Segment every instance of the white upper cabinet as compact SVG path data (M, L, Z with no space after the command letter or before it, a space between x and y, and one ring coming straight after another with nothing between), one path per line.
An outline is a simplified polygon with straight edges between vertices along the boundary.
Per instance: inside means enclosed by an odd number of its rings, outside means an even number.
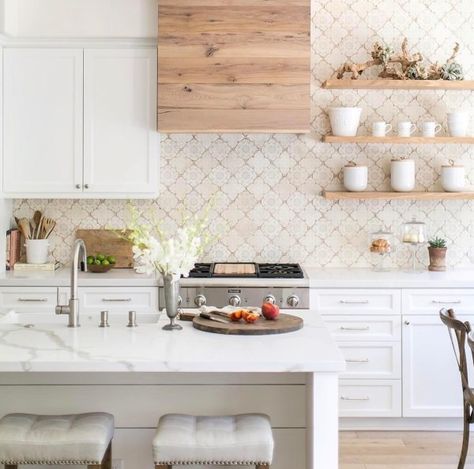
M29 194L33 196L43 194L73 194L82 191L82 171L83 95L83 50L72 49L4 49L4 157L3 186L5 194Z
M91 49L85 51L84 98L84 188L96 194L120 194L127 196L157 192L158 188L158 160L159 144L156 126L156 50L144 49Z
M156 48L73 49L9 48L4 51L4 120L3 193L8 198L149 198L157 195L159 180L159 135L156 131Z

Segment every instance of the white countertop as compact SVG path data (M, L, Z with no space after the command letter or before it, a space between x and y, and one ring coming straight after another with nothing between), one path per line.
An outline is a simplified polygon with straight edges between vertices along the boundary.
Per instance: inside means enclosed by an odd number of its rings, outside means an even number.
M446 272L433 272L425 271L418 273L412 273L401 271L378 272L368 269L326 268L303 266L307 277L303 279L277 279L213 278L181 279L181 285L190 287L207 286L227 286L231 284L242 287L250 286L255 287L261 286L286 287L298 286L303 287L308 285L312 288L474 288L474 268L450 270ZM79 273L79 286L85 287L89 286L118 287L148 287L160 285L161 281L154 275L150 276L136 273L130 269L115 269L105 274ZM42 272L24 273L6 272L0 273L0 286L17 286L22 287L33 286L69 286L70 280L70 268L63 268L53 272Z
M414 272L398 271L378 272L368 269L353 269L339 268L323 269L316 267L305 267L310 283L310 287L315 289L320 288L474 288L474 269L463 269L449 270L445 272L431 272L427 271L412 273Z
M303 329L291 333L267 336L229 336L198 331L188 322L181 322L184 330L170 332L161 330L168 319L163 313L157 323L140 325L132 330L121 323L105 329L97 327L97 322L87 323L76 329L66 328L66 317L60 322L51 314L51 323L38 321L34 327L28 328L23 325L3 323L6 317L0 317L0 372L17 372L21 371L42 372L248 372L337 372L344 371L345 363L343 357L318 314L312 311L298 312L306 321Z
M161 285L161 277L154 275L137 274L133 269L114 269L104 274L79 272L79 286L83 287L90 286L118 287L123 286L134 287L147 287ZM68 266L53 272L21 272L9 271L0 273L0 286L52 286L70 286L70 270ZM247 278L184 278L180 281L182 286L192 287L207 286L228 286L230 282L240 287L246 287L271 286L276 287L309 286L309 278L299 279L269 279Z

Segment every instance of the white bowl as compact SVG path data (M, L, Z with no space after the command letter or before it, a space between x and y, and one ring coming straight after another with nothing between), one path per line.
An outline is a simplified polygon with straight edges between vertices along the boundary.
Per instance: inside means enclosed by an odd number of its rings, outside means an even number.
M331 126L333 136L341 136L348 137L357 135L362 109L359 107L331 107L329 110L329 115Z

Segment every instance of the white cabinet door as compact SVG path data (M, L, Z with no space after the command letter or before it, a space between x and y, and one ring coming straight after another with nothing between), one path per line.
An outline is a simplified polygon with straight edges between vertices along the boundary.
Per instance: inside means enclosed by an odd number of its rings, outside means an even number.
M117 195L115 197L126 197L143 194L156 194L158 190L159 135L156 130L156 50L144 48L138 49L97 49L85 51L84 121L84 185L86 193Z
M462 415L462 392L460 376L446 326L441 321L439 316L415 315L404 317L402 341L403 345L403 417L458 417ZM462 319L474 323L474 316L463 316ZM470 365L470 376L474 378L473 369ZM468 363L472 365L472 359L468 355Z
M82 182L83 87L83 50L69 49L23 49L6 48L4 52L4 160L3 185L6 195L26 195L33 197L45 194L73 194L82 192Z

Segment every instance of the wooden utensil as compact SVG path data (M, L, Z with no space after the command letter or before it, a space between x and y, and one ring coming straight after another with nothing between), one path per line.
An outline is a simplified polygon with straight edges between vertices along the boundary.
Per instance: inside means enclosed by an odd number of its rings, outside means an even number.
M39 239L39 226L41 221L42 215L41 211L37 210L34 213L32 221L33 229L32 233L32 237L35 239Z
M54 229L56 225L56 221L50 218L44 218L42 222L42 228L44 233L43 237L44 239L48 239Z
M26 218L20 218L18 221L18 227L22 233L25 239L31 239L31 234L30 223L28 219Z

